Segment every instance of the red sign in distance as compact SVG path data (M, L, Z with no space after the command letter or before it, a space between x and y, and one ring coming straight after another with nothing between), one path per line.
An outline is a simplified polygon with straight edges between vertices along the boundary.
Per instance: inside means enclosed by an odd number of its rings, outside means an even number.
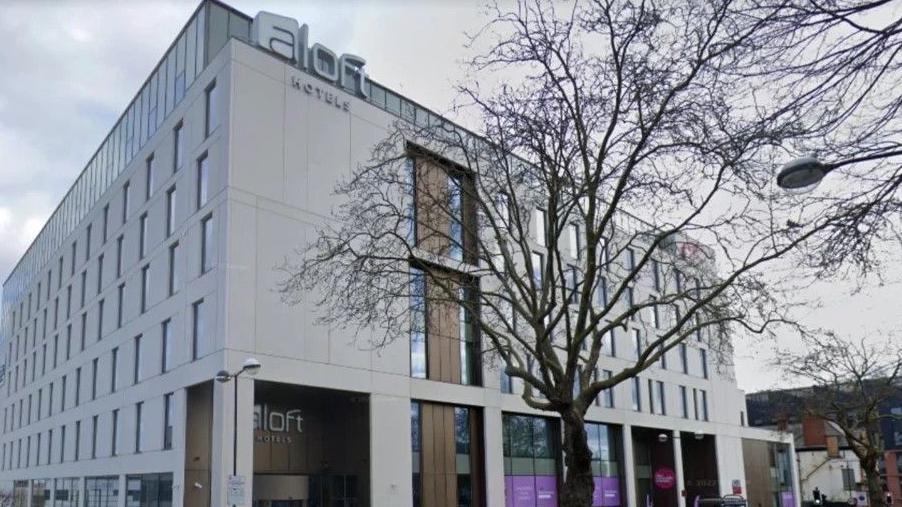
M675 486L676 480L674 471L671 468L663 467L656 470L654 474L654 483L657 488L662 489L671 489Z

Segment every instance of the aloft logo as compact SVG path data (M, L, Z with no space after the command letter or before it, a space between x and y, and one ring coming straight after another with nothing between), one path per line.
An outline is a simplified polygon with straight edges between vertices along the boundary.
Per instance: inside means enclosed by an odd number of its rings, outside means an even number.
M252 38L257 45L291 61L301 68L354 93L362 97L367 98L366 86L365 59L351 54L338 55L330 49L318 43L308 47L308 25L300 25L296 19L261 11L254 18L252 30Z

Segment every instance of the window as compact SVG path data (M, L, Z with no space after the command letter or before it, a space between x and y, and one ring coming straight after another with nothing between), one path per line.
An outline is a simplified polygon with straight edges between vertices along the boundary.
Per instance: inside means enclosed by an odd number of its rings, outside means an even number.
M634 272L636 267L636 262L635 251L631 248L625 248L625 255L626 257L625 262L625 266L629 275Z
M139 402L135 404L135 453L140 453L142 450L143 419L143 402Z
M64 424L60 429L60 447L59 462L62 463L65 461L66 437L66 430L67 428Z
M166 216L166 237L172 236L175 226L175 221L176 187L172 186L167 192L166 197L167 201Z
M651 259L651 266L654 290L660 292L661 288L661 281L660 266L659 262L655 259Z
M663 381L655 381L655 404L658 409L658 415L666 415L667 413L666 407L665 388Z
M125 283L121 283L117 288L117 329L121 328L123 324L123 315L124 297Z
M183 124L180 120L175 126L173 132L173 172L177 172L181 166L184 158L183 149L182 132L183 128Z
M64 411L66 408L67 381L67 376L63 375L61 379L61 395L60 412Z
M81 313L81 322L80 345L80 351L84 351L86 347L87 322L87 312Z
M141 355L142 341L142 335L138 334L134 339L133 376L133 384L137 384L141 380L142 374L142 359Z
M172 424L173 400L173 393L168 393L164 395L164 409L163 432L163 449L167 450L172 448L173 428Z
M639 329L632 329L631 335L632 339L632 344L634 359L638 360L642 353L642 341L640 331Z
M531 256L532 270L532 274L537 290L541 290L542 285L543 271L544 267L543 256L541 253L536 252L532 252Z
M63 255L59 257L58 265L58 269L57 290L61 289L62 284L63 272L63 266L64 260Z
M695 420L699 420L699 403L698 390L694 388L692 389L693 394L694 416Z
M117 254L117 258L116 275L117 279L122 276L123 268L123 256L124 236L120 235L117 239L117 244L116 248Z
M632 377L631 380L632 408L635 411L641 411L642 407L641 402L641 394L640 379L637 377Z
M130 182L124 182L122 193L122 221L123 226L127 221L129 213L130 187Z
M424 273L420 269L410 268L410 348L411 376L415 378L427 378L427 343L426 334L427 330L426 321L426 285Z
M516 494L523 497L515 499L508 496L506 505L516 505L520 507L534 507L552 504L556 504L553 499L557 498L558 471L561 467L560 458L560 439L558 430L559 426L556 421L538 417L509 414L502 414L503 457L506 491L507 495ZM543 499L552 499L549 504Z
M154 180L154 175L155 165L154 163L155 159L153 153L146 159L145 182L145 200L149 200L153 194Z
M178 255L179 243L176 241L170 245L169 249L168 264L168 276L167 281L168 289L168 295L170 296L174 295L177 291L178 286L180 282L178 272Z
M67 286L66 309L66 319L69 319L71 317L72 297L72 288L71 284Z
M582 246L582 238L580 232L580 227L576 224L570 224L568 228L569 232L569 245L571 257L578 260L581 256Z
M102 217L102 243L105 244L108 238L109 211L109 204L105 204L103 208Z
M110 389L110 393L116 392L118 385L118 369L119 349L120 348L116 347L111 350L111 366Z
M449 226L448 235L450 242L450 249L449 256L455 260L463 260L464 236L463 225L464 221L463 190L461 179L449 175L448 180L449 210Z
M143 259L145 257L147 250L147 242L148 222L148 218L147 213L143 213L140 218L139 235L139 259Z
M681 417L687 419L689 418L688 401L687 390L686 386L679 385L679 390L680 401L681 413Z
M167 319L162 322L161 327L161 372L165 374L168 370L171 363L171 320Z
M207 138L218 126L220 121L217 106L218 101L217 98L218 94L215 80L205 89L205 123L204 134Z
M103 330L104 310L105 300L101 299L98 303L97 333L97 341L101 340L103 336Z
M546 246L546 236L547 232L546 221L546 211L541 209L535 209L535 235L536 243L540 246Z
M148 264L141 268L141 287L140 306L140 310L142 314L147 311L147 307L149 296L149 289L150 291L149 282L150 284L149 275L149 269L150 265Z
M87 507L114 507L118 505L119 483L119 476L110 476L108 477L85 477L84 482L85 499L84 504Z
M119 421L119 410L115 408L112 412L112 424L111 447L111 455L115 457L118 453L118 449Z
M209 183L209 170L208 157L206 153L204 153L198 158L197 163L196 188L196 205L197 209L201 209L208 201Z
M615 333L613 329L608 329L602 338L602 343L601 350L604 355L611 357L616 357Z
M91 459L95 459L96 457L97 432L98 426L98 416L94 415L92 418L92 429L91 452Z
M103 280L104 255L104 254L101 253L98 257L97 262L97 285L96 292L98 295L102 292Z
M567 278L566 282L569 295L569 304L579 304L580 278L578 268L572 265L567 267Z
M709 421L708 409L707 398L707 394L705 390L699 390L700 395L701 407L702 421Z
M86 300L87 271L88 270L83 270L81 274L80 297L80 307L83 308L85 304Z
M94 358L92 361L92 370L91 393L91 398L92 400L96 399L97 391L98 358Z
M699 349L699 357L701 373L702 377L706 379L708 378L707 353L708 352L704 349Z
M203 347L205 347L206 343L204 313L204 300L202 299L192 304L192 320L193 324L192 333L192 361L198 359L204 351Z
M86 262L90 259L91 255L91 250L92 228L92 224L88 223L86 227L85 250L85 260Z
M74 390L75 400L75 407L78 407L80 404L80 397L81 375L81 366L76 369L76 374Z
M205 274L212 268L213 258L212 250L213 242L213 228L212 215L208 215L201 220L201 274Z
M603 406L606 408L614 408L614 395L613 388L608 388L602 391L601 395L603 399ZM612 378L612 371L605 369L603 372L603 376L606 381Z
M81 420L75 422L75 439L74 460L77 461L80 459L80 447L81 425Z
M607 279L603 276L599 277L597 292L597 302L599 306L604 307L608 305L609 298L608 293L608 283Z
M687 374L689 373L687 351L687 347L685 343L681 343L679 346L679 351L681 367L682 373Z

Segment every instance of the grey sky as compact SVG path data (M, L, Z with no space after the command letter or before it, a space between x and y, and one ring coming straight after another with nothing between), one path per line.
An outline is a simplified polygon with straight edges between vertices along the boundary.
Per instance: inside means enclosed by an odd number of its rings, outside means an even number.
M4 66L0 76L0 277L5 278L196 6L198 2L14 2L0 4L0 62ZM454 99L452 84L463 76L459 62L469 56L464 33L476 31L486 19L479 1L407 1L357 2L233 0L227 3L252 16L260 9L288 15L310 25L310 38L337 50L364 56L370 77L439 112L446 111ZM898 248L885 285L873 280L865 290L852 295L853 283L840 281L818 284L798 297L821 302L797 314L806 323L823 325L853 337L888 333L902 324L901 292ZM781 379L764 364L775 344L741 339L737 344L738 381L743 389L756 390L776 385ZM794 339L784 336L780 345L791 346Z

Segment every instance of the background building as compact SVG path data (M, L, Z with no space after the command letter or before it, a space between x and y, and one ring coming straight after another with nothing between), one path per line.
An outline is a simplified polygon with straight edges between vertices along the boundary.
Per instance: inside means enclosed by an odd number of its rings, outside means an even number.
M832 423L803 413L804 397L809 395L810 390L805 388L756 392L747 396L749 425L792 433L795 442L796 462L800 484L800 490L804 500L810 500L815 487L831 501L845 502L852 496L860 497L866 489L864 485L865 478L858 459L852 451L841 429ZM898 458L902 450L902 421L892 418L886 418L881 421L880 433L884 451L883 458L879 465L884 484L893 497L893 505L902 505L902 467ZM880 413L889 415L902 412L902 397L888 400L881 406Z
M309 238L337 202L331 192L337 180L365 161L395 120L420 121L433 113L339 65L361 65L316 45L309 71L252 42L253 19L216 1L200 5L3 286L2 348L5 366L0 471L4 493L17 505L227 505L226 478L232 474L233 432L237 431L237 473L247 478L247 499L260 507L308 505L554 506L563 471L558 420L525 407L515 385L482 359L457 318L438 320L425 308L423 332L374 351L364 336L316 325L313 297L288 306L274 289L284 277L278 266ZM793 443L785 436L745 426L745 403L728 364L714 364L700 337L671 352L663 363L600 397L588 414L590 439L596 459L596 505L682 505L696 496L761 491L759 505L796 505L795 477L783 474ZM600 375L626 365L646 329L635 326L614 336ZM212 381L219 370L237 371L249 356L264 364L257 378L239 377L236 407L231 387ZM745 449L755 449L781 479L752 485ZM636 291L656 291L649 279Z

